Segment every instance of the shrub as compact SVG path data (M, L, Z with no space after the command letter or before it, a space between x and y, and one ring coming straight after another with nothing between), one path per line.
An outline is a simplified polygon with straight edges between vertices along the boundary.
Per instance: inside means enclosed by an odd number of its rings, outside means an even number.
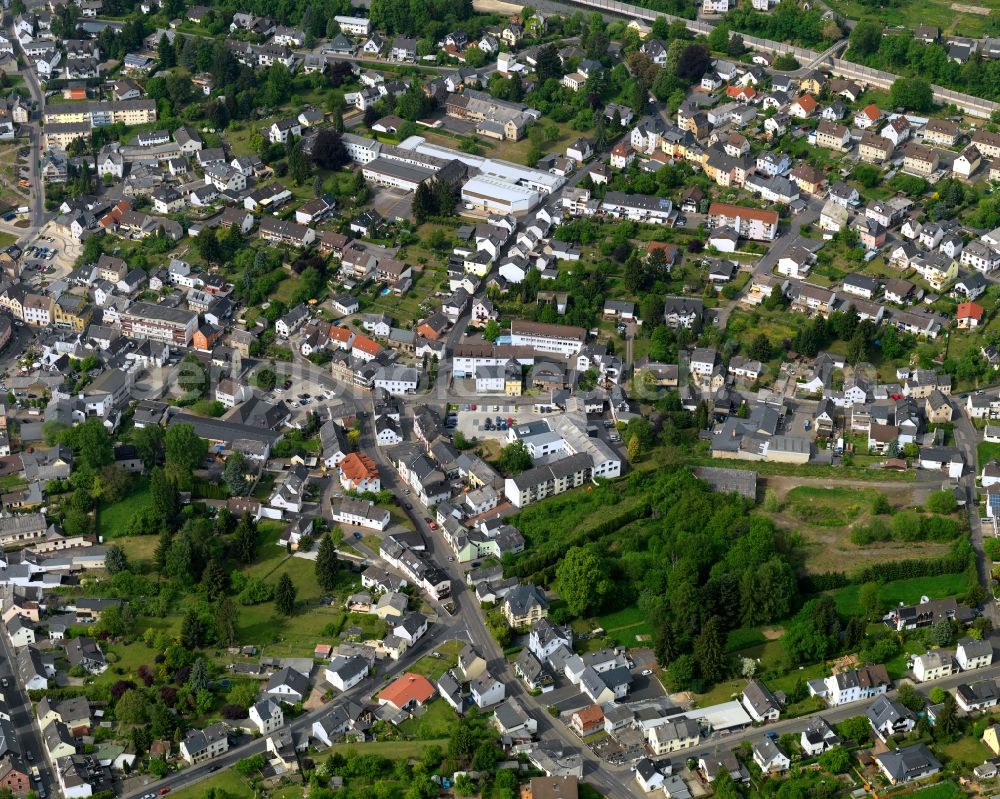
M273 600L274 590L273 586L258 578L251 578L247 583L245 588L238 594L238 600L240 604L246 606L259 604Z

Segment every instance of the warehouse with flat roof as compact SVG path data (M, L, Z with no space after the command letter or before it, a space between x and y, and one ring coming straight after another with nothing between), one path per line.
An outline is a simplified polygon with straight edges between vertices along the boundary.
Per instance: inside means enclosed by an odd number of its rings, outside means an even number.
M419 185L436 175L436 170L379 156L363 166L363 177L370 183L383 187L400 189L406 191L415 191Z
M491 213L508 214L525 214L539 203L540 197L537 191L497 178L485 175L479 175L466 182L461 191L462 200L467 208Z

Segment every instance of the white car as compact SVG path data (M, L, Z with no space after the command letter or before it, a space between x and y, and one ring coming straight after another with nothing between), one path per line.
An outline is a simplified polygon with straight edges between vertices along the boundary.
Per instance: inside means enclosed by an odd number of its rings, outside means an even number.
M651 669L645 669L641 672L641 676L648 676L653 674L651 673L653 673Z

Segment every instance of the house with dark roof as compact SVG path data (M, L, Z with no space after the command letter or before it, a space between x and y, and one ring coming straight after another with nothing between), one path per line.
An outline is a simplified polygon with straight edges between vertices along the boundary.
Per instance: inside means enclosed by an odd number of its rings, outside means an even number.
M909 747L876 755L875 760L876 765L892 785L906 784L932 776L941 770L941 765L925 744L921 743Z
M756 722L776 721L780 715L780 705L778 701L768 688L758 680L752 679L744 689L741 699L741 704Z

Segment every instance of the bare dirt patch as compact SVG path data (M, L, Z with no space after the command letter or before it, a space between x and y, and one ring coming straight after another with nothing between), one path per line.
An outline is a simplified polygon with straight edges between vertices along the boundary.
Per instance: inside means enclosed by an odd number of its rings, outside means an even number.
M955 11L963 13L974 14L984 16L988 16L990 12L990 9L986 7L959 3L951 3L950 8Z
M506 14L511 15L520 13L522 6L500 0L473 0L473 6L476 11L483 13L489 13Z
M784 629L779 627L769 627L761 629L761 633L766 640L778 640L784 633Z
M770 515L779 527L800 538L802 544L798 549L806 572L814 574L843 570L871 563L910 558L934 558L945 554L949 548L949 543L889 541L857 546L850 540L853 525L867 523L872 517L868 504L876 491L885 494L893 508L899 509L920 506L925 499L927 491L936 486L883 481L845 480L832 483L828 480L812 480L787 476L768 476L763 479L766 491L773 492L783 505L782 510ZM832 503L817 495L815 513L809 514L810 507L798 491L789 498L789 492L796 488L808 489L810 494L820 494L817 490L830 489ZM837 489L857 489L857 499L840 501Z

